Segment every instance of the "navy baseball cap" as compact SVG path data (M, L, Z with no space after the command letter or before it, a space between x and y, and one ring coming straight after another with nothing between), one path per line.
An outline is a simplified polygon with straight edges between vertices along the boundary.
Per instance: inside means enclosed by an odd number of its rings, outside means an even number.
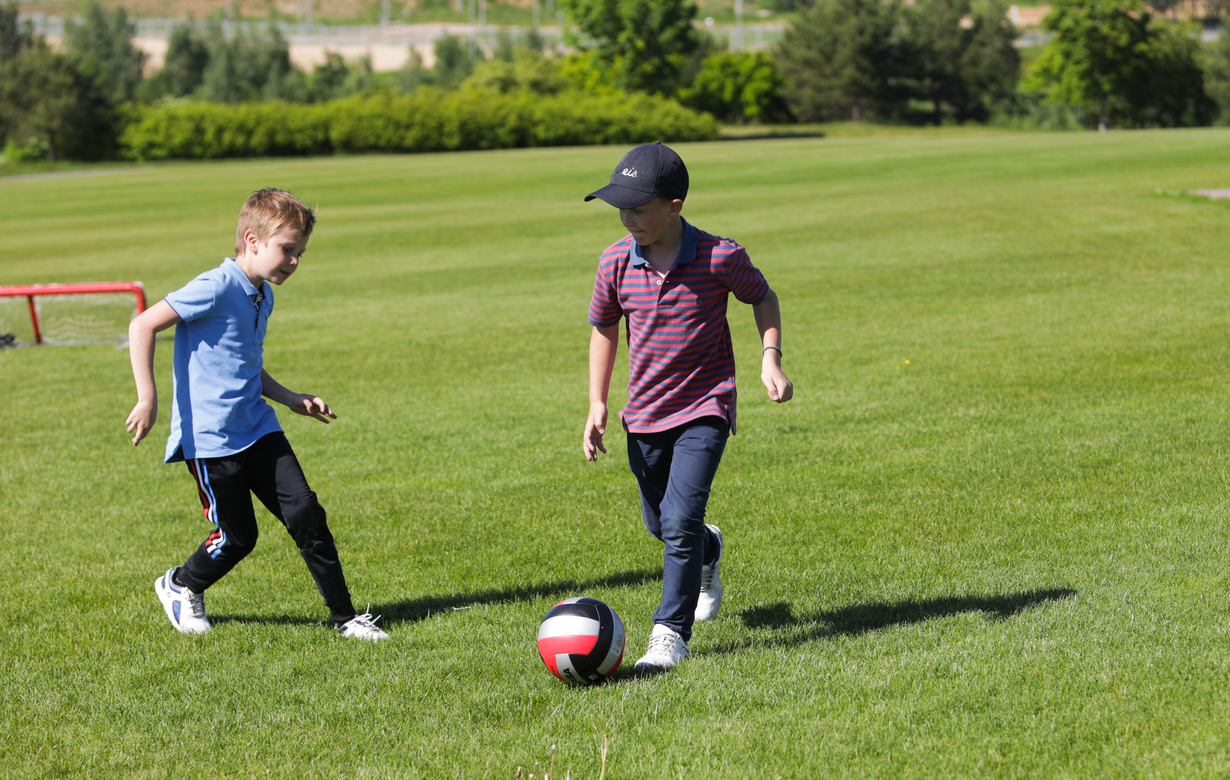
M656 197L684 200L688 192L689 179L686 167L678 154L668 147L659 142L639 146L626 153L615 168L608 185L592 193L585 198L586 202L598 198L617 208L625 209L639 207Z

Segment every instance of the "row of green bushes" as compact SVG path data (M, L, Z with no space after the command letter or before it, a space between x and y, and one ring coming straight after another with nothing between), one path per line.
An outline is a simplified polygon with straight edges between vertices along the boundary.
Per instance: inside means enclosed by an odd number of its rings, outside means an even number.
M617 99L580 93L546 96L527 93L444 93L428 88L407 94L375 93L316 104L267 103L232 105L196 102L177 102L134 108L119 137L121 155L135 159L209 159L231 157L282 156L367 152L427 152L572 145L708 140L718 137L719 125L712 117L683 108L676 102L655 96L629 95Z

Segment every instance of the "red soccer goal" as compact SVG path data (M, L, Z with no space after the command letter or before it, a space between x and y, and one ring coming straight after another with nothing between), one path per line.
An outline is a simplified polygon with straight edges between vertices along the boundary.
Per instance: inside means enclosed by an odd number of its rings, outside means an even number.
M129 321L146 309L144 289L140 282L61 284L0 286L0 347L38 344L69 345L126 342Z

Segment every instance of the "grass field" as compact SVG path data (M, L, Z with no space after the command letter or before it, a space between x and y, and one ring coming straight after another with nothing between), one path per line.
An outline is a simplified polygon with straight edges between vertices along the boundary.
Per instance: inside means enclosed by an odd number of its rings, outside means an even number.
M729 446L709 510L727 538L722 615L695 631L692 659L668 675L643 679L625 670L599 689L568 689L548 675L533 646L538 620L560 598L586 594L609 602L629 626L631 661L643 651L660 585L661 549L644 531L621 436L608 435L610 455L591 465L579 453L586 403L587 303L598 252L621 234L613 209L580 198L604 182L622 149L598 148L146 166L81 178L0 181L0 284L142 279L154 301L229 254L238 206L258 186L285 186L321 210L302 269L280 290L266 346L266 368L291 389L320 393L341 416L333 425L279 415L333 526L356 601L382 615L393 640L374 647L337 638L293 544L267 514L257 551L207 594L214 632L186 638L167 625L151 583L207 534L186 469L163 464L171 342L160 342L157 363L165 407L154 435L134 451L122 424L135 399L126 352L108 346L0 351L5 414L0 439L0 775L7 777L485 777L544 776L597 779L607 739L606 778L1223 777L1230 773L1228 548L1230 204L1156 192L1230 186L1230 132L1201 130L1104 134L966 133L728 142L680 146L694 182L685 216L746 245L783 300L786 370L797 386L794 402L776 407L760 391L752 311L732 302L731 323L742 368L740 430ZM622 352L614 385L627 381Z

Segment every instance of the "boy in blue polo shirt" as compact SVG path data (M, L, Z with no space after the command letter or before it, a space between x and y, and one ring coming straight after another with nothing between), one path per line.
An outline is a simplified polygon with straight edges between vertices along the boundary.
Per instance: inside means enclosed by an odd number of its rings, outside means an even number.
M583 435L583 452L588 460L596 460L607 425L607 398L618 345L620 318L627 318L630 371L628 401L620 416L628 438L629 465L638 482L645 526L664 545L663 592L646 653L635 665L637 669L666 670L688 657L693 622L715 617L723 594L718 568L724 547L720 528L705 522L707 500L728 436L734 432L736 419L735 365L726 309L729 294L752 306L762 343L761 379L772 402L789 402L794 388L781 369L781 316L777 297L739 244L698 230L680 217L689 182L686 168L676 152L659 143L635 147L620 160L608 184L584 199L599 198L619 209L621 222L630 234L607 248L601 256L590 306L589 394L590 408Z
M175 324L172 418L164 462L186 462L213 531L181 567L173 567L155 581L156 592L173 627L185 634L203 634L211 629L204 607L204 593L254 548L258 533L251 492L281 521L296 542L337 628L345 636L373 641L389 638L368 615L355 613L325 512L312 492L273 411L263 396L324 423L337 417L320 397L292 392L275 381L263 368L263 343L273 304L272 284L281 286L298 266L315 223L315 214L290 192L267 188L251 195L239 215L235 258L200 276L135 318L129 328L130 356L139 399L126 422L135 447L149 433L157 417L158 403L153 370L155 334Z

